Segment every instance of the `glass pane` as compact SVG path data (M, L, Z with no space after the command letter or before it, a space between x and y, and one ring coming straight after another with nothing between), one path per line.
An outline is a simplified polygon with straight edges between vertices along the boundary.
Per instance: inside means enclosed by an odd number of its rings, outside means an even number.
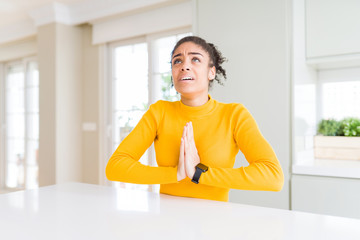
M171 74L171 52L173 48L177 41L183 37L191 35L191 33L186 33L184 34L171 36L155 40L154 45L154 50L153 57L156 59L153 59L154 65L154 73L153 78L156 83L156 85L161 87L161 96L155 96L155 99L161 99L169 101L177 101L180 99L180 95L176 93L176 91L172 83ZM153 93L156 94L156 92Z
M39 112L39 87L30 87L28 88L27 89L27 112Z
M9 138L24 138L25 136L25 118L24 114L12 114L8 113L6 117L6 136Z
M28 141L27 142L27 150L26 154L27 166L37 166L38 164L38 152L39 148L38 145L39 145L38 141L34 140L30 140Z
M148 100L148 61L147 48L145 43L132 45L119 47L115 49L115 78L113 84L114 107L115 105L117 110L142 109L147 106Z
M25 84L24 83L24 70L21 63L16 65L12 65L8 67L7 67L6 86L7 89L15 89L24 88Z
M127 111L119 111L114 114L115 117L114 122L114 141L119 142L121 142L132 130L137 124L145 112L141 110L131 110Z
M23 164L24 152L24 141L22 138L21 140L15 139L8 139L6 146L6 152L7 162L14 163Z
M6 186L10 188L18 187L22 187L24 184L24 141L22 140L14 140L8 139L7 143L6 152L7 165L6 180Z
M168 73L155 74L154 78L156 82L157 81L160 81L161 83L161 87L162 97L161 99L169 101L176 101L180 100L180 96L181 95L177 94L175 87L173 85L171 75L172 75L171 72L166 72Z
M39 114L37 113L27 114L27 138L30 139L35 140L39 139Z
M10 88L12 89L7 89L6 94L6 112L9 113L24 113L25 109L24 94L24 89L22 88Z
M9 163L7 164L6 187L11 188L22 188L24 185L24 166L16 163Z
M6 186L10 188L23 188L26 186L37 186L37 166L39 130L39 87L39 75L36 62L29 62L26 66L26 72L23 64L11 65L7 67L5 100L6 100L5 108L6 116L5 115L6 125L6 154Z
M155 56L157 55L158 57L159 58L155 59L156 63L154 71L157 73L161 73L170 72L171 70L171 52L176 43L176 36L172 36L168 37L162 38L156 40L155 43L155 48L157 52L157 54L155 54Z
M142 44L137 44L118 47L114 50L115 57L113 67L114 65L114 77L112 80L112 93L113 97L112 122L113 131L112 144L114 152L122 140L131 132L148 108L148 52L146 43L140 43ZM121 183L117 183L122 187L148 190L148 185L144 185ZM140 160L143 164L148 165L148 156L146 152Z
M339 120L348 117L355 117L360 118L360 81L351 81L347 82L338 82L322 83L322 96L323 118L327 119L332 118Z
M14 140L10 139L7 142L7 157L8 161L6 161L12 163L16 163L19 165L23 165L24 163L24 144L25 144L23 139L19 140L15 139Z
M39 74L38 67L36 62L29 62L28 65L28 76L27 85L30 86L38 86L39 84Z

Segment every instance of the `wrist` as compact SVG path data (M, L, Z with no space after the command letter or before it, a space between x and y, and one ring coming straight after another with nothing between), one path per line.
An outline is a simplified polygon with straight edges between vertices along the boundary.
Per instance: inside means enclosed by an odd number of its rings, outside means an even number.
M185 175L178 172L177 173L177 181L179 181L183 180L186 176Z
M192 179L193 179L194 176L196 171L196 164L192 169L189 175L189 178Z

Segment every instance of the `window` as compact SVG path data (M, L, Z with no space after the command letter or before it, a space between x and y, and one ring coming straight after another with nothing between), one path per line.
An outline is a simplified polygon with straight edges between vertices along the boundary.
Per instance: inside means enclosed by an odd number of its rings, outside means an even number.
M116 149L120 143L131 131L137 124L150 105L160 99L171 101L175 101L179 100L179 96L172 85L171 78L171 58L170 54L174 46L179 39L191 33L171 33L163 35L154 35L129 41L117 42L109 45L110 66L111 66L110 72L109 95L107 101L110 108L107 122L109 131L107 136L110 147L108 155L111 155ZM139 161L146 165L156 166L154 147L152 145L145 153ZM114 186L154 191L158 191L159 187L150 185L142 185L123 183L112 183Z
M325 71L321 71L319 74L320 86L321 90L321 100L320 98L322 112L321 113L322 119L328 119L333 118L337 120L343 119L347 117L353 117L360 118L360 75L357 75L360 73L360 69L357 69L359 73L354 76L359 76L359 80L351 80L352 77L350 77L350 82L345 80L349 79L347 75L339 76L338 81L333 82L329 82L327 76L330 72L334 73L340 70ZM344 73L347 72L349 69L344 70L340 72Z
M344 61L341 55L337 56L330 54L317 57L309 57L306 48L307 45L305 33L306 29L305 6L304 2L302 0L293 6L293 53L292 57L293 69L292 85L293 103L293 117L292 122L293 132L292 151L293 155L292 168L292 173L297 174L327 176L353 178L360 178L360 161L356 160L350 160L348 156L353 150L348 147L338 147L345 144L345 139L339 139L337 143L331 146L327 142L315 150L314 141L317 131L318 123L323 119L328 119L332 118L338 120L350 117L360 118L360 67L358 61ZM318 155L321 151L327 153ZM354 58L351 53L349 57ZM332 155L325 155L329 153Z
M121 45L114 47L112 52L113 56L113 65L112 94L112 150L115 151L115 150L123 139L130 133L145 112L148 107L148 53L146 43L142 42L128 45ZM141 163L146 164L148 163L148 152L146 152L140 160ZM120 185L130 188L136 187L137 186L130 184L120 183ZM137 188L148 188L144 185Z
M5 75L3 84L5 97L2 99L4 103L3 109L5 114L3 119L4 125L3 138L2 149L4 149L3 160L5 172L3 181L6 189L26 189L38 187L38 157L39 135L39 77L37 64L35 60L30 59L26 59L18 62L13 62L5 64L4 71Z

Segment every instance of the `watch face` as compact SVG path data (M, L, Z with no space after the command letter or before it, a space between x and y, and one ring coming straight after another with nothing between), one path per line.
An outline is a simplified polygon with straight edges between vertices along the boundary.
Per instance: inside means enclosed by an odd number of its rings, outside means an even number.
M204 172L206 172L208 169L209 168L205 165L201 163L199 163L199 165L198 163L196 167L200 169Z

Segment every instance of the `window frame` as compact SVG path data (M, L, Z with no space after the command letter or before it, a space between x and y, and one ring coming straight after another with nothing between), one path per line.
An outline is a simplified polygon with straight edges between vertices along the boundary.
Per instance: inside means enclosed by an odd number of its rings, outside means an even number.
M27 115L28 113L26 101L27 101L27 91L29 75L29 62L35 62L38 66L37 56L31 56L13 60L4 62L0 64L0 90L1 88L0 110L1 116L0 121L1 125L0 134L0 138L1 142L0 147L0 189L4 190L5 192L21 190L27 189L27 182L26 178L27 166L27 160L25 157L24 168L24 188L9 188L6 186L7 170L7 162L6 158L7 154L7 145L6 136L7 132L6 121L6 103L7 105L6 96L6 91L7 69L9 66L21 64L24 70L24 99L25 113L24 111L25 118L25 122L24 131L25 129L24 138L25 141L24 146L24 157L27 153L27 143L28 137L27 133L28 119Z
M103 45L100 49L100 67L101 77L100 97L101 101L100 108L100 114L104 116L100 118L100 158L99 162L100 168L100 184L103 185L112 186L112 182L106 179L105 168L109 158L113 154L112 147L112 108L113 110L112 101L112 95L111 82L114 76L114 50L116 47L140 43L147 43L148 59L148 101L149 105L153 104L157 100L153 93L154 83L153 74L154 76L153 65L154 53L153 42L161 38L175 35L179 35L193 32L191 27L185 27L171 30L128 39L111 42ZM155 151L153 144L148 150L148 164L152 166L156 165ZM149 191L157 191L155 185L149 185Z

